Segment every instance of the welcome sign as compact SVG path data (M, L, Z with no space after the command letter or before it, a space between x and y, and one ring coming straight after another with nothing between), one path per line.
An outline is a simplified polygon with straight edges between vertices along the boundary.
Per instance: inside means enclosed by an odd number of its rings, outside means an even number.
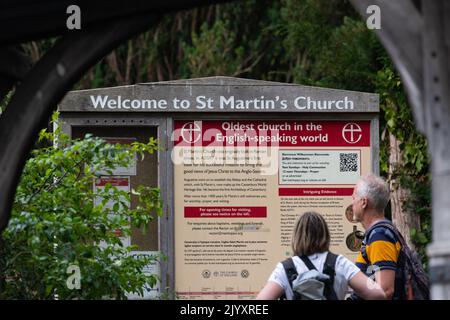
M378 96L374 94L295 85L261 81L246 81L241 79L221 77L215 79L210 83L197 79L182 81L165 82L128 86L75 91L68 94L58 109L62 112L66 111L107 112L227 112L231 111L246 112L341 112L378 112Z
M121 96L111 97L107 95L103 96L99 95L95 96L91 94L90 99L92 109L113 110L165 110L169 109L174 110L187 110L191 109L204 110L246 110L284 110L288 109L288 100L283 100L277 95L274 100L268 100L263 96L248 100L237 99L233 96L219 96L217 102L212 98L208 98L204 95L195 97L195 104L191 106L191 101L187 99L174 98L170 100L160 99L162 100L148 99L128 99ZM291 104L298 110L334 110L349 110L354 109L354 102L345 97L341 100L328 100L318 101L311 99L311 97L300 96L295 98Z

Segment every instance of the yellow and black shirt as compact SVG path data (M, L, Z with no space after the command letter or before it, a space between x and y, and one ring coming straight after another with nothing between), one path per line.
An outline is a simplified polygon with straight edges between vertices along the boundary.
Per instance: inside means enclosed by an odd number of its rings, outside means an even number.
M362 243L362 247L357 258L356 263L360 270L370 276L373 274L376 269L381 270L386 269L397 270L397 263L401 249L401 245L395 233L387 227L379 224L391 223L387 220L383 220L375 224L367 230L366 235ZM370 264L375 267L369 268Z

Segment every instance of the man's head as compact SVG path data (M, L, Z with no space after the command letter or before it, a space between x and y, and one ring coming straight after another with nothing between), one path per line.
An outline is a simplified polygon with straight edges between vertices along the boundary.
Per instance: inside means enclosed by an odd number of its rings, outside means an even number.
M389 200L389 189L387 183L381 178L370 173L369 175L363 176L357 183L354 189L352 206L353 208L353 217L355 221L362 222L367 214L384 216L384 210Z

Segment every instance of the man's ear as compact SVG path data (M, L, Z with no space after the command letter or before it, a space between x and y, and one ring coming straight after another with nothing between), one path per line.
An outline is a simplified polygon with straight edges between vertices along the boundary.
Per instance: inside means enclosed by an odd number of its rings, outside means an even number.
M368 199L366 198L361 198L362 202L362 208L365 209L368 207Z

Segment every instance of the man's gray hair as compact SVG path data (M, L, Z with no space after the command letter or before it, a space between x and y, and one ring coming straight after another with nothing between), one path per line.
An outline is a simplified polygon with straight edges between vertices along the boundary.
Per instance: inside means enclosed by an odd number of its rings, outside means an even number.
M389 200L390 196L389 188L385 180L380 177L373 174L362 176L358 183L357 194L360 197L367 198L370 206L374 208L378 212L383 212Z

